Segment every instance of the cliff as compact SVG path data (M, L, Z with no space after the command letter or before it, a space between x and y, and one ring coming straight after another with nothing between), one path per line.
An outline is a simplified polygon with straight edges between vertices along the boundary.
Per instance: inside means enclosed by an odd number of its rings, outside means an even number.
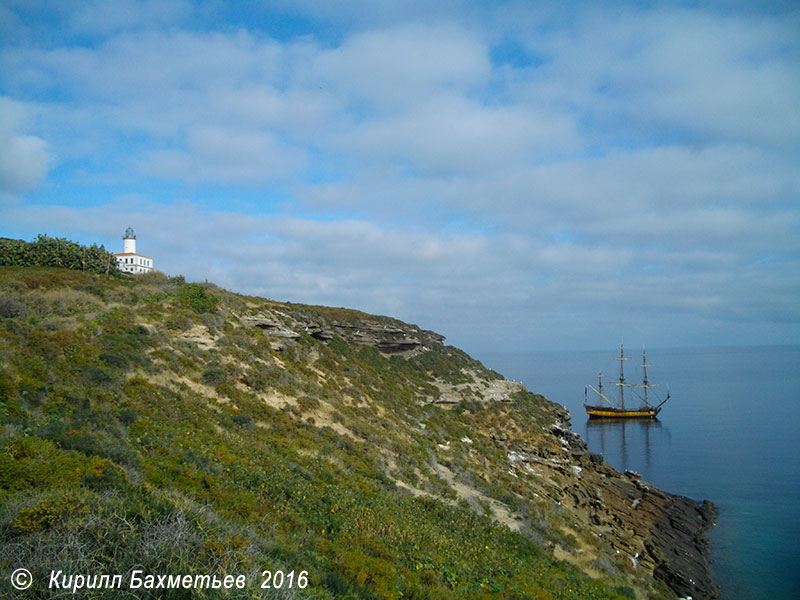
M129 281L59 269L0 268L0 395L3 425L0 458L0 566L5 573L25 564L37 581L29 597L45 597L49 571L123 573L142 567L152 573L245 573L249 584L239 597L338 598L634 598L716 597L706 564L704 532L714 519L713 506L664 493L633 474L616 472L571 432L566 410L489 370L432 332L392 319L350 310L276 302L155 275ZM307 571L309 587L263 591L259 575L264 570ZM105 597L101 592L84 590L86 597ZM216 597L211 589L196 597Z

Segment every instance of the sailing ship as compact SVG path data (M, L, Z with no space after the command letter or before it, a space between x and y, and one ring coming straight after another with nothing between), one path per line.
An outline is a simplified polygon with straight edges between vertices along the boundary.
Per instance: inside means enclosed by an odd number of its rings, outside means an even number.
M664 404L670 397L669 391L664 399L656 405L651 405L649 399L649 389L658 385L649 383L647 375L647 365L645 349L642 354L643 381L641 385L627 383L624 374L624 361L629 360L624 354L623 344L620 344L620 356L616 359L620 361L620 371L619 382L614 382L619 389L619 405L613 404L603 392L602 371L598 375L598 388L589 384L585 390L584 408L591 419L655 419ZM625 387L639 387L644 389L642 403L638 408L630 408L625 406ZM606 405L588 405L588 388L597 393Z

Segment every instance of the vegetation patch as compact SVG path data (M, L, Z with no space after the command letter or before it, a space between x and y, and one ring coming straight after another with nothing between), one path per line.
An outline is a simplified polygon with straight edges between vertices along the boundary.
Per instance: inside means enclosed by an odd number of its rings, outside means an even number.
M24 563L39 582L51 569L78 572L128 573L133 567L152 573L248 573L248 586L240 598L385 598L608 599L628 597L627 580L610 566L602 579L595 581L573 566L554 559L548 546L556 539L547 524L528 537L490 518L490 503L460 501L452 482L467 482L484 496L536 519L536 502L519 500L532 489L510 475L506 450L491 438L491 429L516 423L525 431L540 431L554 420L546 400L525 391L502 403L473 396L449 412L433 404L440 382L465 386L499 377L459 350L437 343L423 352L389 356L371 347L341 338L316 339L296 323L356 324L365 319L399 328L400 322L347 310L282 304L162 276L127 278L41 267L0 268L0 298L11 298L0 317L0 534L9 543L0 545L0 568ZM276 345L267 331L244 327L237 317L246 309L272 314L300 335ZM266 569L308 571L309 588L270 593L261 590L259 572ZM215 346L203 347L181 333L199 327L215 332ZM51 300L62 293L80 301L70 306ZM558 519L542 505L542 522ZM192 598L223 597L212 590Z
M192 309L197 313L212 313L216 311L216 304L220 301L217 297L209 293L201 284L195 283L182 283L177 289L177 297L180 303Z
M58 267L92 273L117 274L116 260L113 254L105 250L103 246L86 246L61 238L54 238L39 234L35 240L28 242L22 240L0 239L0 266L21 267L39 266L46 267Z

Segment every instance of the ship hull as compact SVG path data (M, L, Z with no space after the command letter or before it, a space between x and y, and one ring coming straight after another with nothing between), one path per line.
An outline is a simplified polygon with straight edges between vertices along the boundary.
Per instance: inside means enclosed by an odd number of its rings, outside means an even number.
M661 408L652 407L633 409L624 409L615 407L603 406L596 406L584 405L587 413L591 419L655 419Z

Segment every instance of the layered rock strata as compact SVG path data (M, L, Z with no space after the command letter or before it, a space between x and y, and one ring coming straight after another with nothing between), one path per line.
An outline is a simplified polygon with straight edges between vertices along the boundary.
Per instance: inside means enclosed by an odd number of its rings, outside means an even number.
M580 554L561 556L579 565L590 566L589 558L596 558L604 546L612 549L613 555L630 561L634 571L641 570L651 573L653 578L661 581L680 597L690 597L696 600L718 598L719 591L711 576L707 558L709 550L706 532L713 526L717 514L713 503L707 500L699 502L689 498L668 493L642 480L640 475L632 471L621 473L605 462L602 456L588 451L585 441L568 427L569 412L559 406L556 410L559 418L549 431L561 442L561 447L519 447L520 440L511 436L499 441L507 446L511 463L522 463L546 481L558 480L562 484L554 491L546 486L542 489L586 525L590 537L596 538L597 544L589 543Z
M261 328L267 336L291 340L305 334L319 340L326 341L338 336L347 341L373 347L386 354L405 353L423 350L431 345L440 344L444 341L445 337L434 332L421 329L415 325L411 325L388 319L382 322L367 319L343 322L332 319L324 321L307 319L302 315L291 315L278 311L262 313L239 316L240 321L247 326Z

